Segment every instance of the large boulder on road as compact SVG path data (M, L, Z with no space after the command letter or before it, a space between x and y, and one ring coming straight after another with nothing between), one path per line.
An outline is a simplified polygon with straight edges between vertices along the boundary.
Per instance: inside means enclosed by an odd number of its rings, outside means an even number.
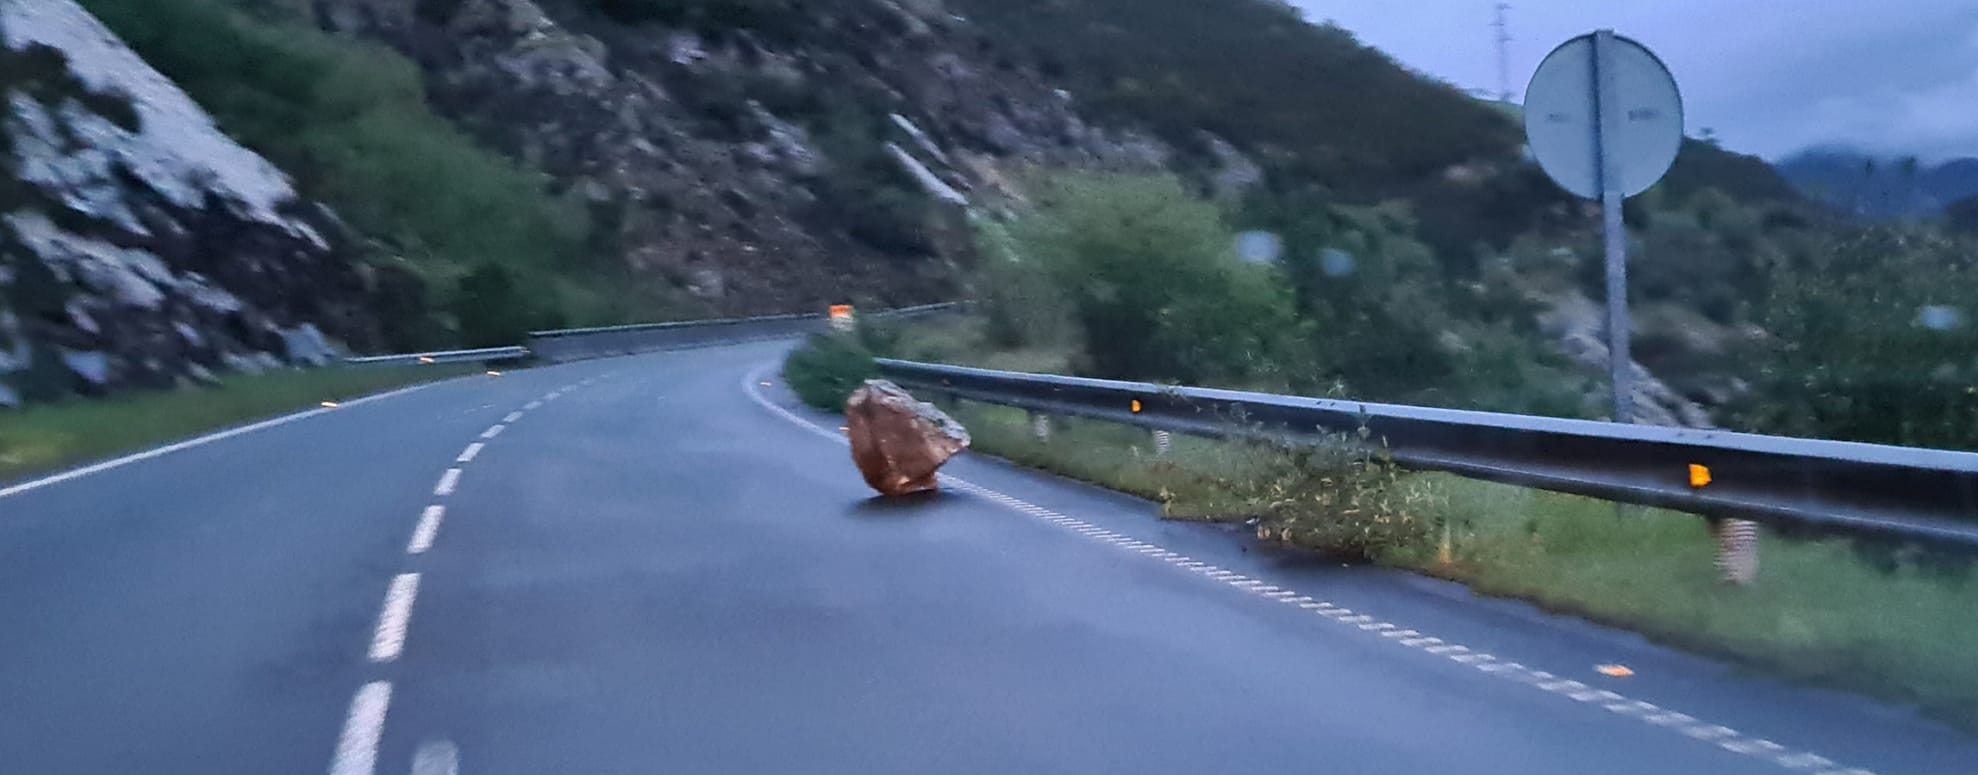
M943 464L970 445L971 439L965 428L933 405L921 402L889 380L868 380L849 397L846 406L849 436L854 460L869 486L887 496L899 496L938 489L936 473Z

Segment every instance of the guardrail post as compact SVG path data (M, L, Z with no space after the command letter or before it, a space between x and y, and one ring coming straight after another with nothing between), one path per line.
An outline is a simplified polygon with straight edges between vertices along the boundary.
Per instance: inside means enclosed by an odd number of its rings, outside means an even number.
M1755 579L1758 568L1758 524L1752 521L1726 518L1715 521L1712 528L1718 542L1715 565L1723 582L1739 586L1750 585Z
M1172 451L1172 436L1171 432L1164 430L1154 430L1153 435L1156 456L1166 456Z
M1029 416L1032 434L1035 440L1041 443L1047 443L1050 439L1052 430L1050 416L1042 412L1030 411Z

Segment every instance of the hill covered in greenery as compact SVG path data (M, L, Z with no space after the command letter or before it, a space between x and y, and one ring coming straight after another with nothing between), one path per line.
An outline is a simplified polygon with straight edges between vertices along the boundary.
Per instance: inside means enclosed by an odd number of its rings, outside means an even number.
M1141 122L1185 153L1176 169L1212 156L1198 139L1205 127L1260 160L1265 182L1224 216L1233 227L1267 230L1282 242L1280 279L1312 341L1286 376L1366 398L1597 416L1603 361L1598 306L1604 292L1595 209L1564 196L1524 157L1517 111L1410 72L1340 28L1307 23L1287 4L1268 0L956 0L953 4L1064 79L1086 107L1115 120ZM1671 419L1698 418L1743 429L1918 444L1973 446L1978 434L1963 386L1978 380L1978 350L1962 320L1970 249L1926 224L1886 227L1852 223L1805 198L1766 161L1690 139L1664 182L1628 203L1636 356L1666 387ZM1260 372L1248 366L1225 370L1230 379Z

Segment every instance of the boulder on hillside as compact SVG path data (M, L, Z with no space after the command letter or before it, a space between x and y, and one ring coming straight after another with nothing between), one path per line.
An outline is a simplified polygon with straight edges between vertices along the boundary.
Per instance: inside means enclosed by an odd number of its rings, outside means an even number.
M869 486L887 496L899 496L938 489L937 472L942 465L972 443L967 430L933 405L918 401L903 389L887 380L868 380L847 400L846 413L853 458Z

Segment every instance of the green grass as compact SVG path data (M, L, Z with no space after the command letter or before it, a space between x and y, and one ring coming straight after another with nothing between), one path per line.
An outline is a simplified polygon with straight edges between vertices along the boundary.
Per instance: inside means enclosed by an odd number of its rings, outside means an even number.
M1640 631L1662 641L1743 660L1794 678L1912 702L1967 729L1978 729L1978 664L1969 657L1978 640L1978 581L1965 567L1947 570L1900 563L1887 570L1865 561L1845 539L1807 541L1768 536L1761 539L1759 579L1747 589L1718 584L1712 564L1714 542L1703 519L1654 509L1619 517L1612 503L1440 475L1427 475L1445 495L1456 530L1456 563L1440 567L1416 557L1414 566L1467 582L1482 593L1529 599L1543 606Z
M1969 658L1978 638L1978 580L1969 571L1933 569L1898 562L1891 571L1864 560L1845 539L1806 541L1767 536L1762 540L1760 579L1747 589L1722 586L1712 565L1714 542L1703 519L1674 512L1636 508L1623 517L1610 502L1432 474L1411 474L1404 481L1413 491L1429 493L1436 519L1450 527L1450 556L1439 557L1439 540L1377 555L1385 563L1459 581L1484 594L1525 599L1543 607L1638 631L1663 642L1727 658L1795 679L1908 702L1967 730L1978 730L1978 662ZM1023 411L965 403L951 411L973 434L977 451L1158 501L1169 518L1244 523L1251 503L1227 489L1226 483L1266 472L1271 453L1248 445L1178 437L1169 457L1155 458L1147 431L1090 421L1058 420L1050 443L1037 443Z
M224 377L216 387L130 394L106 400L81 400L36 406L0 415L0 482L149 447L212 430L245 423L330 401L339 401L402 386L478 371L478 367L441 365L406 368L286 370L259 375Z

